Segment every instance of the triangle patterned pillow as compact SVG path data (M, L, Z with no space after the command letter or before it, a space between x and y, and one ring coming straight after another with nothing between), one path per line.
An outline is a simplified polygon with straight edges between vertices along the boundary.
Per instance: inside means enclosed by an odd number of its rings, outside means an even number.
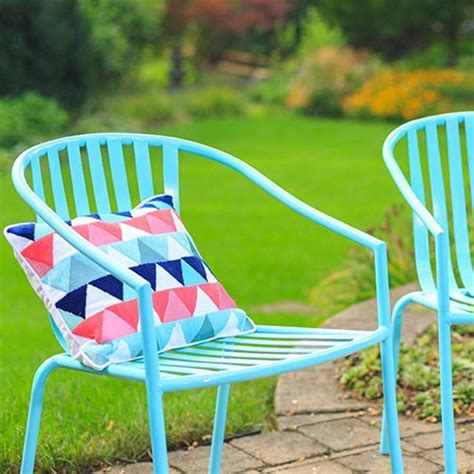
M172 196L159 195L148 199L131 211L79 217L67 222L79 234L111 257L150 282L153 291L152 300L158 348L160 352L195 344L221 337L226 337L253 332L256 328L245 312L238 308L201 257L194 243L173 206ZM5 235L33 287L45 304L66 343L69 353L83 363L97 370L103 369L112 363L129 361L142 356L142 340L140 332L137 299L134 291L75 249L45 223L27 223L9 226L5 230Z

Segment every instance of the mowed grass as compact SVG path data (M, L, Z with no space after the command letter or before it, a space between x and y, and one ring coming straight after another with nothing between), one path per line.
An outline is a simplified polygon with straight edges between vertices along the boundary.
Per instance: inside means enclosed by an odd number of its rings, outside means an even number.
M203 159L185 156L181 162L182 215L207 261L241 307L246 308L261 304L289 300L307 301L308 291L329 271L342 263L351 244L297 215L264 193L235 172ZM387 207L400 200L383 164L380 152L383 140L392 127L388 124L309 119L294 117L279 116L242 119L218 119L166 128L157 132L193 139L227 151L251 164L291 192L321 210L361 228L380 222ZM64 468L70 473L106 462L133 460L146 454L149 444L146 403L144 385L58 370L48 380L37 458L38 467L47 472ZM52 334L44 308L29 286L4 238L0 244L0 381L0 472L16 471L20 462L30 387L34 371L45 358L58 352L59 348ZM215 389L166 395L166 417L169 447L174 447L200 439L211 432ZM226 434L272 428L274 378L232 386ZM1 206L0 222L3 227L11 223L32 220L32 214L16 194L7 175L0 177ZM263 315L252 313L253 320L262 324L319 325L322 318L287 314Z

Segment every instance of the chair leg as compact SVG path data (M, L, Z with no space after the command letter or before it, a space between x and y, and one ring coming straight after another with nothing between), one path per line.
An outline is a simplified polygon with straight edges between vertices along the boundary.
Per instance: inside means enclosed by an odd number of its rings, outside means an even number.
M155 393L148 393L148 405L150 429L153 460L153 474L168 474L168 459L164 413L163 400L163 394L160 390Z
M395 388L396 390L396 384L398 369L401 335L404 309L412 302L408 299L400 299L394 307L391 325L391 333L393 356L394 366ZM380 452L383 454L389 454L390 450L388 427L385 406L384 404L382 422L381 437Z
M32 387L25 438L20 474L32 474L34 470L35 457L41 418L45 384L48 376L53 369L57 367L57 362L53 357L44 362L38 369L34 377Z
M218 474L220 471L224 439L227 411L228 400L230 388L230 384L219 385L217 391L217 396L213 431L212 438L211 450L209 468L209 474Z
M450 325L439 317L438 327L439 337L440 378L441 413L444 451L445 473L456 473L457 469L455 435L455 427L453 407L452 365L451 338L451 332Z
M393 342L391 336L381 342L381 354L382 372L384 396L384 410L386 417L386 424L388 433L391 469L394 474L403 474L403 464L400 440L396 394L396 379L393 355Z

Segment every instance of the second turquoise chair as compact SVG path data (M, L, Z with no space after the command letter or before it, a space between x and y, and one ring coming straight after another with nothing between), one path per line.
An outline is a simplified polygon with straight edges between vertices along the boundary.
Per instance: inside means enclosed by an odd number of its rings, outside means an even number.
M472 215L474 211L474 112L460 112L428 117L406 123L392 132L385 141L383 152L386 164L394 180L413 212L413 223L416 267L421 290L407 294L398 301L393 311L392 333L396 370L398 362L403 312L410 303L416 303L436 311L439 336L441 406L445 468L447 473L452 474L457 472L453 402L451 331L453 325L474 324L474 280L472 260ZM404 175L395 157L400 157L408 155L409 181ZM388 422L383 427L382 452L388 452Z

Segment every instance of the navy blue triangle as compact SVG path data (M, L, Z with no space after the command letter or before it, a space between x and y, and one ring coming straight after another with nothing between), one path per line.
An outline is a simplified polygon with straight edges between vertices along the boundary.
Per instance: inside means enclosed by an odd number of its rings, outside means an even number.
M118 212L114 213L114 214L126 217L132 217L132 215L130 211L120 211L122 212Z
M160 208L159 203L160 202L162 202L166 204L174 209L174 205L172 196L170 195L159 195L161 196L156 196L152 199L148 201L144 204L139 206L141 208Z
M154 291L156 288L156 265L153 263L143 264L129 268L133 271L147 280L151 285Z
M123 301L123 283L112 275L107 275L107 276L94 280L90 284L97 288L98 288Z
M72 291L67 294L55 304L57 308L67 311L75 315L85 318L86 301L87 293L87 284Z
M189 265L207 281L207 277L206 272L204 265L202 261L199 257L191 256L187 256L189 257L184 257L183 260Z
M171 261L157 262L158 266L159 265L183 285L184 285L184 281L183 277L181 264L180 260L173 260Z
M35 230L36 224L31 223L29 224L22 224L16 225L7 229L7 233L9 233L17 235L33 241L34 239Z

